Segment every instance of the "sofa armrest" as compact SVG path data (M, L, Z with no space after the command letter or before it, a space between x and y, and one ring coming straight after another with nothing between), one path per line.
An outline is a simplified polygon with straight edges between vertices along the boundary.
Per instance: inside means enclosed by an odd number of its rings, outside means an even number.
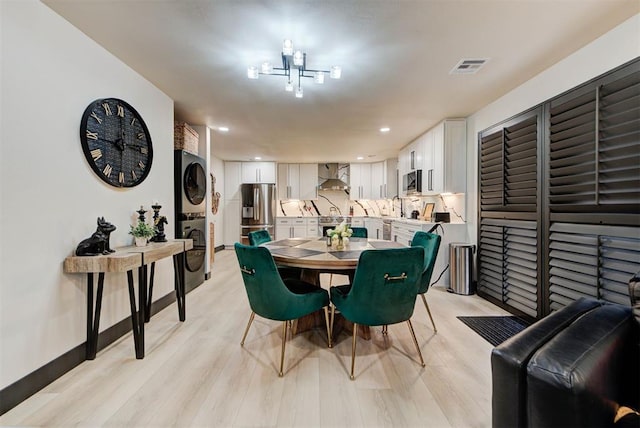
M630 307L612 304L606 304L585 314L553 338L533 355L527 367L528 427L600 427L612 425L618 405L636 406L638 397L638 355L637 350L638 332Z
M491 355L492 375L492 424L494 428L511 427L525 427L527 422L526 403L526 391L527 387L526 376L527 365L531 357L536 351L583 314L601 306L602 302L592 299L581 298L562 309L551 314L494 348Z

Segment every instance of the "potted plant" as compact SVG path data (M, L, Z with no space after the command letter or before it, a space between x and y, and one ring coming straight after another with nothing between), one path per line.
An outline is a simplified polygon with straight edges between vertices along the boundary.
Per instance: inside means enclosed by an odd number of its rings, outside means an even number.
M139 220L135 226L131 225L129 233L135 237L135 246L146 246L149 238L153 237L156 233L156 229L152 226L143 221Z

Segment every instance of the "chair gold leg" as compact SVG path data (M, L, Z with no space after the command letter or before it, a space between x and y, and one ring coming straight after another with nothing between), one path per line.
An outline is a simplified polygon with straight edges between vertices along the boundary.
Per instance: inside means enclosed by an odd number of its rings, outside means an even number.
M332 349L332 335L330 325L328 310L328 307L324 307L325 322L326 324L328 339L328 347Z
M253 321L255 316L255 312L252 311L247 325L241 342L241 346L243 346L247 335L251 325Z
M331 310L330 329L330 334L332 337L333 333L333 331L335 312L335 306L333 305L331 305Z
M425 365L419 346L410 320L406 320L413 339L414 343L415 346L419 356L422 368L426 366Z
M355 379L354 374L355 363L356 343L357 329L357 325L355 322L353 325L352 347L352 355L351 370L350 379L353 380Z
M434 332L437 333L437 329L435 325L434 321L425 297L424 294L421 294L422 299L428 313L428 315L430 319L433 326Z
M288 327L288 321L284 321L286 322L283 322L282 343L281 358L279 376L282 377L283 375L283 366L284 362L285 350L286 339Z

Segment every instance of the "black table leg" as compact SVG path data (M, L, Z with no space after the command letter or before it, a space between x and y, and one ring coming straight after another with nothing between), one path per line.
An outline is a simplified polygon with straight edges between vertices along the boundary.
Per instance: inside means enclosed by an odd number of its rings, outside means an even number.
M151 270L149 280L149 286L148 293L146 301L145 314L145 323L150 321L151 312L152 296L154 281L155 267L155 262L152 262L151 266ZM145 285L146 283L146 265L145 267Z
M178 308L179 318L180 321L185 321L186 317L186 304L185 281L185 252L183 252L173 256L175 279L175 285L176 299Z
M138 268L139 284L139 304L140 310L138 311L136 307L133 273L131 270L127 271L127 275L130 301L132 326L136 358L140 359L144 358L144 310L146 294L146 286L144 286L144 273L142 268Z
M95 307L95 312L94 312L93 289L93 273L88 273L87 302L87 331L86 354L86 359L91 360L95 359L97 352L97 343L99 330L99 326L104 280L104 273L99 273L98 280L98 286L96 294Z

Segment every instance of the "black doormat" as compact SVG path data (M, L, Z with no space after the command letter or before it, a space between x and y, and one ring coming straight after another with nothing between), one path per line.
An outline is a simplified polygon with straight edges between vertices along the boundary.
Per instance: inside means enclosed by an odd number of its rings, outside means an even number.
M523 330L531 324L515 316L458 316L457 318L494 346L501 344L502 342Z

